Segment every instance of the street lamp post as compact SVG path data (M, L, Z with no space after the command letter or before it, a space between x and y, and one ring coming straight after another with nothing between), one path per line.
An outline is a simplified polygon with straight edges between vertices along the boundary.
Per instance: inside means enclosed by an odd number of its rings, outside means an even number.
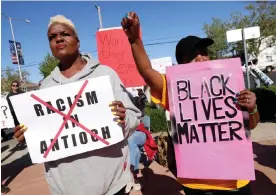
M94 2L94 5L98 12L99 21L100 25L100 28L103 28L102 22L101 11L100 6L97 6Z
M14 18L9 17L5 15L2 12L2 16L3 16L9 20L11 30L13 43L14 45L16 56L18 64L18 68L20 79L21 82L23 79L21 70L20 63L17 50L15 38L12 24L12 20L21 20L27 22L25 23L30 23L30 21L26 19Z

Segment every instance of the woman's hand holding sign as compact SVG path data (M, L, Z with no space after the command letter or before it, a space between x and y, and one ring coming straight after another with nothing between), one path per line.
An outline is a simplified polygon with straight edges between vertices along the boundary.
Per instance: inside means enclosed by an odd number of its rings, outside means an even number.
M248 111L250 115L250 129L254 129L257 125L260 119L260 117L257 108L256 101L256 97L255 93L254 93L249 90L244 90L237 94L237 103L242 107L246 108Z
M114 116L116 116L116 121L120 124L124 126L125 125L126 111L126 110L122 102L120 101L114 101L110 104L111 110Z
M17 126L16 126L14 130L14 137L17 138L18 141L20 142L24 142L25 138L24 136L24 132L28 129L25 125L21 124Z
M252 92L248 90L245 90L241 91L241 92L237 94L237 98L238 104L242 107L246 108L249 112L252 112L254 109L256 105L256 97L255 93Z

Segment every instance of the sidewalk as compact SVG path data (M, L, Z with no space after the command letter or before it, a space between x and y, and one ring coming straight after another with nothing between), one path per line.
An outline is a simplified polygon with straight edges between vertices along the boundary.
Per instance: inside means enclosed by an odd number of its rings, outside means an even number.
M1 170L2 182L7 183L11 190L7 195L50 195L44 176L43 165L41 164L32 165L27 149L28 148L22 148L20 149L16 148L17 140L12 140L2 143L1 149L2 153L1 159L2 165ZM253 195L275 195L276 189L276 123L260 123L256 129L252 131L253 149L255 156L256 181L252 182ZM166 169L154 162L148 169L142 169L143 178L142 181L144 187L142 192L132 192L131 195L172 195L185 194L181 190L181 186L175 179L171 173Z

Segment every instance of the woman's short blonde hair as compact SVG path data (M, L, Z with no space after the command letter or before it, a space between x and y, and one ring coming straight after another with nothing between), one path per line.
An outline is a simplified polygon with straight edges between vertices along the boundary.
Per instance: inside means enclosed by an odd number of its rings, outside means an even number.
M50 26L55 23L59 23L64 24L68 26L73 30L74 30L77 35L77 32L75 26L71 20L66 18L65 16L61 15L57 15L52 17L51 16L50 21L48 25L48 30Z

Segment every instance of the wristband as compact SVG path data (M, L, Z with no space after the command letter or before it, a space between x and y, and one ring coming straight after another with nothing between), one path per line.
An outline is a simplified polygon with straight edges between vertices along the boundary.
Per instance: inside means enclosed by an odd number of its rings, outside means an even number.
M256 103L254 110L248 114L253 115L258 112L257 105Z

